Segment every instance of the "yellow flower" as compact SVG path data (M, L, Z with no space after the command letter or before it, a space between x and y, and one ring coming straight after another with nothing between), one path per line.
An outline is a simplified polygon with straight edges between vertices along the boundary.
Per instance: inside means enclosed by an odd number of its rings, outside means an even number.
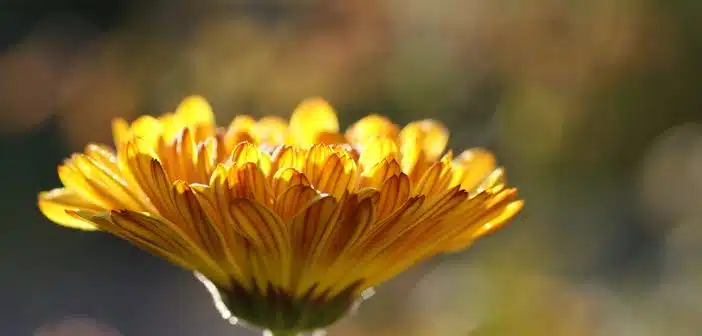
M249 323L281 333L320 329L339 319L365 290L384 282L418 262L443 252L461 250L479 237L503 225L523 208L515 189L506 186L503 169L497 167L492 153L481 149L470 149L454 158L451 152L444 153L449 134L441 124L430 120L412 122L401 129L383 116L371 115L357 122L342 134L334 111L323 99L307 99L296 108L289 122L271 116L256 121L246 115L235 118L227 128L217 128L208 102L195 95L184 100L174 112L157 117L143 116L131 123L118 119L113 126L116 150L94 143L59 166L58 173L64 187L40 193L38 204L43 214L58 224L84 230L104 230L184 268L199 273L212 283L229 311Z

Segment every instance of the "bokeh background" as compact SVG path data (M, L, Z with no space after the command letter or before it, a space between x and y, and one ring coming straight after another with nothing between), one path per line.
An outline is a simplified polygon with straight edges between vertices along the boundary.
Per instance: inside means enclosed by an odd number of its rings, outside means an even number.
M143 1L1 0L0 5L0 216L0 336L131 336L254 335L220 320L205 289L189 274L106 234L77 232L50 224L36 209L36 192L60 185L55 170L61 159L92 141L110 143L110 119L171 110L183 96L197 92L209 98L222 124L239 113L288 115L297 103L308 96L323 96L336 107L345 126L371 111L387 114L400 123L428 117L444 121L452 131L451 148L483 146L495 151L528 205L515 223L459 254L443 256L415 268L387 284L358 312L330 330L330 335L417 335L596 336L702 335L702 27L702 2L695 0L439 0L147 0Z

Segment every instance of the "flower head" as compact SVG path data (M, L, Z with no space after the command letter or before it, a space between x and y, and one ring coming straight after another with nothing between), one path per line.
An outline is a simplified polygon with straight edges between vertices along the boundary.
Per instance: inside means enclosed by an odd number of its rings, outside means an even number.
M325 327L340 318L363 291L389 279L418 262L443 252L457 251L511 219L523 207L513 188L507 187L502 169L497 167L492 153L481 149L470 149L457 156L445 151L449 132L440 124L430 119L411 123L401 128L379 115L367 116L341 134L335 112L323 99L307 99L296 108L288 122L273 116L257 120L239 115L225 128L217 128L209 103L195 95L184 100L174 112L157 117L143 116L131 123L118 119L113 123L115 150L103 145L89 144L83 153L71 155L57 170L64 187L39 194L39 208L49 219L61 225L86 230L104 230L184 268L198 273L212 283L229 311L249 323L276 331L295 332Z

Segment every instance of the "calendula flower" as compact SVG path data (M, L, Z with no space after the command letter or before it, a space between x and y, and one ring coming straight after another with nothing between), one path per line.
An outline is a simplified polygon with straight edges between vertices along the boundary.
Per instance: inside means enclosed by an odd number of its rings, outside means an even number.
M429 120L411 123L401 128L379 115L367 116L341 134L335 112L323 99L307 99L296 108L288 122L276 117L265 117L257 121L247 116L236 117L227 128L217 128L210 105L195 95L184 100L174 112L157 117L143 116L131 123L117 118L113 126L115 149L93 143L82 153L74 154L57 168L63 187L39 194L39 209L55 223L78 229L107 231L177 265L197 273L221 300L222 309L253 325L284 335L323 328L340 319L366 290L389 279L418 262L443 252L457 251L508 221L522 208L522 201L516 199L516 189L507 187L502 169L496 166L493 154L481 149L470 149L455 157L450 151L444 154L449 132L439 123Z

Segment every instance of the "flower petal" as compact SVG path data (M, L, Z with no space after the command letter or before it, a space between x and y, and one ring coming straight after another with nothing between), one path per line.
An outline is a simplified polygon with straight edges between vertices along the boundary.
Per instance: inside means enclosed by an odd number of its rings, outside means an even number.
M272 191L274 196L277 197L287 190L294 186L299 185L310 186L310 182L305 176L294 168L286 168L278 171L273 177L272 186Z
M390 177L402 174L402 168L396 159L383 159L372 168L363 170L361 181L361 186L368 186L376 188L380 188Z
M239 166L231 167L229 171L228 182L229 189L232 189L232 194L236 197L248 198L256 201L264 205L268 206L273 204L274 199L266 178L259 168L258 164L249 162Z
M330 194L340 198L346 192L353 188L356 180L356 169L355 162L347 157L336 154L331 154L323 164L318 167L313 179L310 180L311 185L317 190L321 192Z
M399 151L395 140L390 138L380 138L373 141L366 142L366 145L361 148L359 162L361 166L368 170L384 160L398 160Z
M203 124L214 124L215 119L211 106L207 100L201 96L193 95L192 96L186 97L178 106L175 111L175 115L184 126L193 126Z
M252 126L251 132L254 136L259 144L278 145L284 144L287 138L288 128L286 121L278 117L269 116L262 118Z
M288 225L291 231L291 239L293 255L293 261L298 266L293 268L293 271L297 271L297 277L300 277L300 283L297 284L295 293L301 294L307 291L313 284L315 279L319 279L319 274L315 274L315 269L306 269L305 266L313 266L310 260L320 240L329 226L335 225L339 214L338 204L335 198L331 196L320 196L312 201L307 208L294 217Z
M461 234L451 239L452 240L444 245L443 252L456 252L464 249L477 239L494 231L506 224L520 212L523 207L524 202L520 200L516 201L513 201L502 207L495 209L482 219L480 224L476 226L474 230L468 230Z
M249 238L257 252L255 254L262 256L267 256L265 266L267 270L261 270L267 273L257 277L265 283L268 280L275 285L281 287L289 281L290 275L290 248L291 244L288 229L284 222L271 210L259 203L248 199L240 198L236 198L230 204L229 208L231 216L234 221L243 231L247 232Z
M291 219L295 216L316 197L318 196L318 192L306 184L299 184L290 187L279 196L278 197L274 209L282 219L286 221Z
M302 172L306 164L308 151L300 148L288 146L281 146L276 149L272 156L271 171L274 174L288 168L292 168L299 172Z
M454 162L454 176L451 184L454 185L459 184L465 190L471 191L478 187L482 181L484 181L489 174L496 169L496 161L494 155L488 151L480 148L474 148L464 151Z
M376 114L372 114L361 119L347 129L346 136L351 143L358 144L362 144L370 139L381 138L388 138L393 139L398 136L399 130L397 126L388 119L382 116Z
M64 188L58 188L48 191L39 193L38 200L38 207L43 214L52 221L58 224L69 227L84 230L97 230L97 227L91 222L67 213L66 211L81 211L100 212L105 210L85 199L70 189Z
M70 159L66 160L64 164L58 169L60 179L67 188L73 190L84 198L92 200L96 204L101 206L105 209L129 209L137 211L145 211L147 207L142 200L138 192L129 187L123 177L117 172L112 171L100 164L89 156L82 154L74 154Z
M401 131L399 135L401 143L416 143L429 160L435 160L440 156L448 144L449 134L445 126L438 122L433 120L423 120L421 121L413 122L405 126Z
M402 173L399 175L392 176L388 179L383 184L380 190L379 197L376 208L376 218L380 220L385 218L394 212L406 202L410 195L410 182L408 176Z
M339 130L338 120L332 107L325 101L319 98L313 98L303 101L294 111L290 120L290 134L295 144L304 147L312 146L317 138L319 134L326 132L337 133Z
M226 273L195 244L173 223L163 218L126 210L120 210L95 214L82 211L75 212L76 215L93 222L101 229L120 237L143 249L172 263L189 270L197 271L205 275L214 282L223 285L228 285L230 280Z
M262 154L258 148L254 144L247 142L242 142L235 146L231 153L231 155L228 162L236 166L240 166L246 163L258 163L259 159Z

